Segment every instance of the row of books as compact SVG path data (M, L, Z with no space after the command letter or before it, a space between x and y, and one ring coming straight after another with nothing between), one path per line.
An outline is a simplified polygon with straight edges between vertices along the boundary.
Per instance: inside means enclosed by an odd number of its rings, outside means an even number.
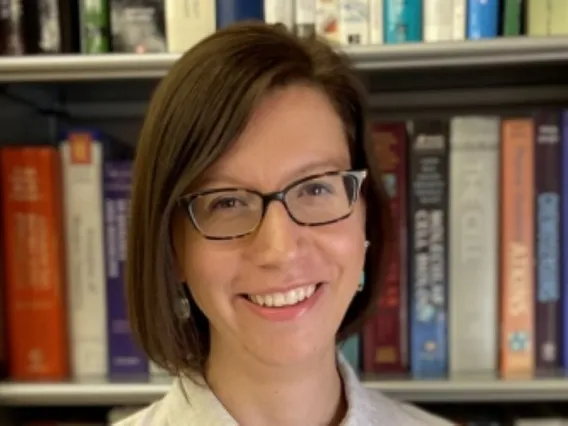
M245 20L258 20L270 23L282 23L292 31L302 36L317 34L338 45L368 45L413 42L431 42L527 35L532 36L568 35L568 23L564 18L568 10L568 2L561 0L293 0L196 0L189 3L178 0L49 0L38 1L4 0L0 5L0 55L14 55L48 53L97 53L118 52L139 53L184 52L204 37L234 22Z
M353 365L365 373L409 374L414 377L438 377L471 372L495 372L504 377L566 368L568 361L568 332L562 270L566 264L568 229L561 218L568 216L568 196L564 196L568 154L568 112L547 110L514 117L466 116L374 124L373 133L374 158L383 168L384 183L391 198L391 212L400 236L388 277L377 304L378 315L370 320L362 334L351 339L340 347ZM94 131L70 130L58 146L3 147L0 151L0 175L2 190L3 251L6 323L8 328L9 376L16 380L63 380L71 376L149 377L153 370L132 340L125 312L123 274L130 185L130 160L108 161L102 138Z
M385 184L391 197L391 207L400 239L378 306L378 314L367 326L360 340L362 371L381 373L409 373L414 377L444 377L484 372L507 378L562 371L568 367L568 302L565 271L568 264L568 171L568 110L543 110L515 116L460 116L393 123L377 123L372 131L377 159L383 166Z

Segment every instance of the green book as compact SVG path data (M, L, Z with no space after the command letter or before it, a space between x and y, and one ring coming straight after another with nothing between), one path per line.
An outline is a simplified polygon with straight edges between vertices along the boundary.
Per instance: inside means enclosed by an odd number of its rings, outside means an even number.
M524 13L523 12L524 7L523 0L504 0L503 21L503 36L518 36L522 34L522 26Z

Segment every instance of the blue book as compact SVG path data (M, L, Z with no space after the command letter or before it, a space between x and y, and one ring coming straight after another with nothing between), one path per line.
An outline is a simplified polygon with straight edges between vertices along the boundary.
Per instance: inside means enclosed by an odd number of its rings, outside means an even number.
M104 215L105 241L105 267L107 286L107 310L109 379L135 378L140 380L148 378L148 359L136 343L131 332L127 315L124 284L124 276L126 257L126 239L131 186L131 171L132 165L131 161L105 161L103 169Z
M421 42L423 37L422 18L423 13L422 6L422 0L384 0L384 16L385 38L385 43L390 44L409 42Z
M473 39L496 38L499 34L499 8L500 4L499 0L468 0L467 5L467 29L466 33L467 39Z
M561 164L560 168L561 172L561 219L562 225L560 226L561 232L561 263L562 267L561 304L562 318L560 323L564 325L561 330L562 360L562 369L568 368L568 326L564 326L568 323L568 261L568 165L568 110L562 111L561 128Z
M264 0L216 0L216 28L220 29L239 21L248 20L264 20Z
M354 335L349 338L343 342L339 344L340 349L343 355L346 359L356 371L360 371L360 363L359 361L360 357L359 346L360 344L359 335Z

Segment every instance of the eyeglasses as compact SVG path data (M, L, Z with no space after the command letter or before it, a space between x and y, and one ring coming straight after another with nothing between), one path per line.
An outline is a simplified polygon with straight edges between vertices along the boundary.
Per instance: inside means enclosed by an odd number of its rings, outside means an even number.
M180 197L179 203L187 211L194 226L206 239L225 240L243 237L255 231L265 216L269 203L273 201L281 201L290 217L297 224L303 226L319 226L334 223L346 218L352 213L354 205L358 198L362 184L367 175L367 170L351 170L347 171L334 171L305 177L290 184L279 192L263 193L249 189L233 188L210 189Z

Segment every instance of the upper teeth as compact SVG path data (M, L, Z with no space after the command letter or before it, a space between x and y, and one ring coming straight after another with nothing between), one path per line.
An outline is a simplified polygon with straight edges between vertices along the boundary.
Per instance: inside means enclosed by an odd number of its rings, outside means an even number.
M278 307L296 304L310 297L314 292L317 286L314 284L285 292L261 295L249 295L250 300L258 305L270 307Z

